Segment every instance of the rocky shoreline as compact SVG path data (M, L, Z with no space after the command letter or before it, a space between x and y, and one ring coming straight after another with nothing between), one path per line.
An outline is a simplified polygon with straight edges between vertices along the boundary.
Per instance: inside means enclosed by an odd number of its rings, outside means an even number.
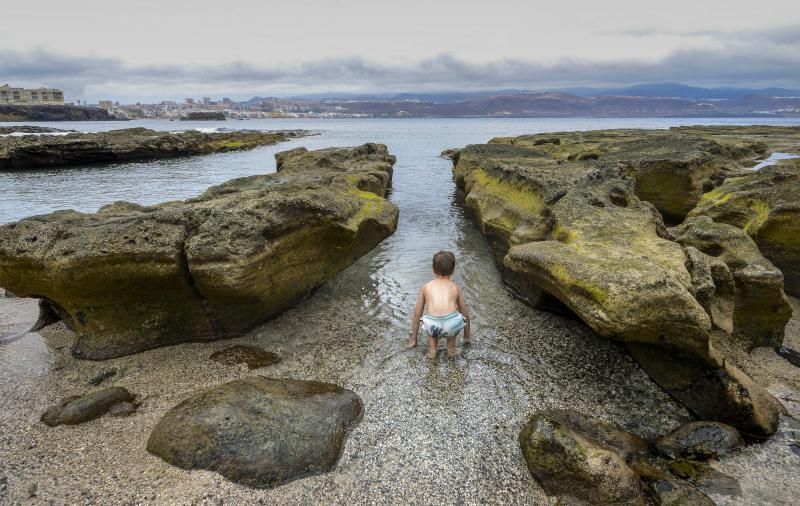
M784 274L763 255L777 262L786 273L786 291L795 294L800 236L794 229L800 202L800 164L791 159L753 173L743 171L770 152L800 147L800 129L780 127L675 128L668 131L618 130L548 134L499 139L444 153L452 159L455 182L465 193L465 201L492 246L506 282L529 304L574 315L601 335L622 343L650 376L702 420L717 420L734 426L750 437L766 437L776 432L781 406L765 388L757 384L720 350L781 347L792 309L784 292ZM592 503L636 501L638 496L596 495L597 482L577 496ZM552 494L564 493L556 486Z
M250 130L240 130L208 133L191 130L179 132L159 132L144 128L132 128L93 133L69 133L65 135L0 136L0 171L6 171L70 165L147 160L242 150L278 143L306 134L300 131L266 132Z
M38 345L42 363L0 371L1 447L12 459L0 469L0 499L90 501L109 496L135 502L211 501L221 497L248 502L350 502L365 497L397 502L558 502L562 504L732 504L785 497L773 484L792 479L800 424L800 371L773 350L799 348L800 329L791 276L797 247L793 226L800 163L785 161L757 172L746 170L771 152L797 150L800 128L694 127L666 131L614 130L500 138L448 152L456 184L495 257L502 279L529 308L505 292L497 278L478 285L490 304L477 319L481 343L447 364L431 363L400 349L394 316L371 317L364 290L392 290L372 283L374 264L358 261L396 230L399 210L387 197L395 160L384 145L278 152L276 174L235 179L188 200L145 207L120 201L92 214L67 211L29 218L0 228L0 285L19 296L40 298L36 328L44 337L0 341L0 356ZM81 485L81 491L59 480L53 466L85 459L88 464L122 476L128 491L70 470L63 474ZM36 320L30 299L0 299L0 317L11 322ZM114 435L123 466L94 440ZM233 338L233 346L179 344ZM31 450L31 476L25 476L24 445Z

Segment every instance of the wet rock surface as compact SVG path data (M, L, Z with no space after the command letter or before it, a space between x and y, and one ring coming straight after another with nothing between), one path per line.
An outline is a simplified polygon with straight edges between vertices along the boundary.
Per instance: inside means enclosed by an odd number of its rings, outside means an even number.
M593 504L640 504L644 500L637 473L628 465L637 457L647 451L647 443L634 435L623 431L607 423L576 412L551 410L535 413L520 434L520 447L531 473L549 495L568 495Z
M698 421L686 424L658 441L656 445L661 453L671 458L707 459L720 457L745 446L745 442L735 428L718 422Z
M667 479L649 483L649 489L655 503L660 506L714 506L715 504L708 496L690 485L674 480Z
M747 347L779 343L791 310L782 290L782 274L760 254L754 243L733 227L700 220L688 222L673 235L663 220L681 220L716 182L768 151L768 144L748 138L737 141L713 139L687 129L664 131L622 130L557 134L558 144L552 142L553 134L494 139L489 144L468 146L453 155L455 183L466 193L465 201L492 245L506 282L532 306L575 314L599 334L623 342L652 378L703 418L715 417L755 434L771 434L777 425L778 404L767 393L712 348L712 339L737 340ZM775 137L798 134L792 129L775 128Z
M214 361L227 365L247 364L248 369L253 369L270 366L279 363L282 359L276 354L257 347L242 345L235 345L218 351L211 354L209 358Z
M180 132L159 132L143 128L133 128L94 133L70 133L66 135L20 136L0 137L0 170L15 170L68 165L143 160L231 151L278 143L299 136L300 132L283 132L239 131L206 133L192 130Z
M153 430L147 444L147 450L174 465L188 469L206 469L215 471L236 482L256 487L271 487L302 477L329 471L338 460L348 433L363 415L363 404L356 394L335 385L317 382L269 378L254 376L215 387L188 399L169 411Z
M64 398L57 404L48 408L41 417L41 421L48 426L53 427L63 424L74 425L86 422L102 416L120 404L124 404L128 406L116 408L115 414L125 413L129 414L136 410L132 402L134 397L124 387L112 387L81 396L72 396Z
M388 189L395 160L383 145L368 144L355 148L334 148L312 152L300 149L278 154L279 173L236 179L209 189L197 198L147 207L122 202L103 207L95 214L64 211L27 219L0 227L0 284L20 295L42 298L78 335L72 350L76 358L105 359L166 345L195 340L211 340L236 336L292 306L394 232L398 217L397 207L384 198Z

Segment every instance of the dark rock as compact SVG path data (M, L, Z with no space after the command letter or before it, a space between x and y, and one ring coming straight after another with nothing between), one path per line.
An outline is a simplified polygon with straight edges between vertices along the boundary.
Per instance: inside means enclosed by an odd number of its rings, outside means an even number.
M701 475L694 479L692 483L699 489L705 493L710 494L732 496L739 496L742 492L739 482L734 478L714 469L705 469Z
M67 105L0 105L0 121L107 121L117 119L110 115L107 110L94 107L90 107Z
M535 413L520 434L520 447L531 474L549 495L566 495L594 504L637 504L643 501L638 474L629 466L638 456L647 450L647 443L634 435L623 431L606 422L571 411L548 410Z
M88 382L90 385L97 386L99 385L108 379L114 377L117 373L117 369L108 369L103 371L89 380Z
M59 314L59 312L55 307L53 303L45 299L40 299L38 303L39 309L39 315L37 321L31 329L31 331L38 331L62 320L62 318Z
M47 133L52 133L75 132L75 130L65 130L56 128L26 125L20 125L18 126L0 126L0 135L6 135L16 133L34 134Z
M686 424L658 441L656 446L660 452L671 458L705 459L714 458L725 455L744 446L745 442L735 428L718 422L704 421L697 421Z
M274 144L298 136L299 132L266 132L245 130L213 133L205 133L192 130L181 132L159 132L143 128L131 128L98 133L72 133L61 136L34 136L0 137L0 170L10 170L80 164L104 163L164 158L248 149L259 146Z
M181 121L206 121L210 120L217 121L225 121L226 118L223 112L189 112L185 116L180 118Z
M273 487L305 476L327 472L337 461L349 431L361 418L364 405L355 393L330 384L315 382L254 376L218 386L193 396L170 410L154 428L147 444L147 450L174 465L187 469L204 469L216 471L232 481L259 488Z
M353 148L334 148L310 152L302 148L278 155L279 173L241 178L210 188L197 198L147 207L129 203L116 203L101 208L96 214L62 211L0 226L0 285L22 296L45 298L64 310L63 321L78 334L72 353L78 358L107 359L180 342L214 340L237 336L305 299L312 291L379 244L396 230L399 209L386 198L395 159L383 145L369 144Z
M714 506L715 503L706 495L689 484L681 482L677 480L662 480L649 483L650 495L656 505L661 506Z
M281 358L276 354L257 347L240 345L236 345L214 352L209 358L212 360L228 365L247 364L249 370L273 365L280 362Z
M41 418L42 422L52 427L62 424L73 425L89 421L102 416L108 412L115 404L133 401L133 396L123 387L111 387L83 396L72 396L64 398L58 404L47 409Z

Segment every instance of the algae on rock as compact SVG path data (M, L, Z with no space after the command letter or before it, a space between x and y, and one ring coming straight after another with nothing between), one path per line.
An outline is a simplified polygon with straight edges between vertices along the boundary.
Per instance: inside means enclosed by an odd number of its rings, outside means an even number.
M81 358L106 359L160 346L195 340L212 340L238 335L287 309L395 232L399 210L385 198L395 160L383 145L367 144L354 148L338 148L309 152L304 149L278 154L279 170L277 174L239 178L207 190L197 198L152 206L118 203L103 207L95 214L64 211L25 219L0 228L0 285L19 295L44 299L78 335L72 353Z
M749 348L781 341L790 310L782 289L782 277L745 235L717 223L693 220L675 231L680 237L677 242L662 220L662 215L679 222L719 180L739 170L768 149L764 142L746 139L738 143L717 140L678 129L663 131L621 130L564 133L493 139L489 144L469 146L452 154L455 182L466 193L465 202L492 245L505 281L531 305L574 313L599 334L624 343L652 378L702 417L732 424L751 434L770 434L776 430L779 407L775 400L714 350L712 339L737 339ZM709 247L709 234L718 242ZM727 250L719 259L718 248Z

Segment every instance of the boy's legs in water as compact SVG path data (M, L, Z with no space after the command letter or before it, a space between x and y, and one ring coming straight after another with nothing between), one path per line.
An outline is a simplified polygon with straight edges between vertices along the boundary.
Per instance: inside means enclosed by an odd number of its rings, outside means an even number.
M447 340L447 352L448 358L453 358L456 354L456 337L454 336L452 337L448 337Z
M429 335L428 338L428 346L429 350L427 356L430 359L436 359L437 353L438 339L433 337Z

